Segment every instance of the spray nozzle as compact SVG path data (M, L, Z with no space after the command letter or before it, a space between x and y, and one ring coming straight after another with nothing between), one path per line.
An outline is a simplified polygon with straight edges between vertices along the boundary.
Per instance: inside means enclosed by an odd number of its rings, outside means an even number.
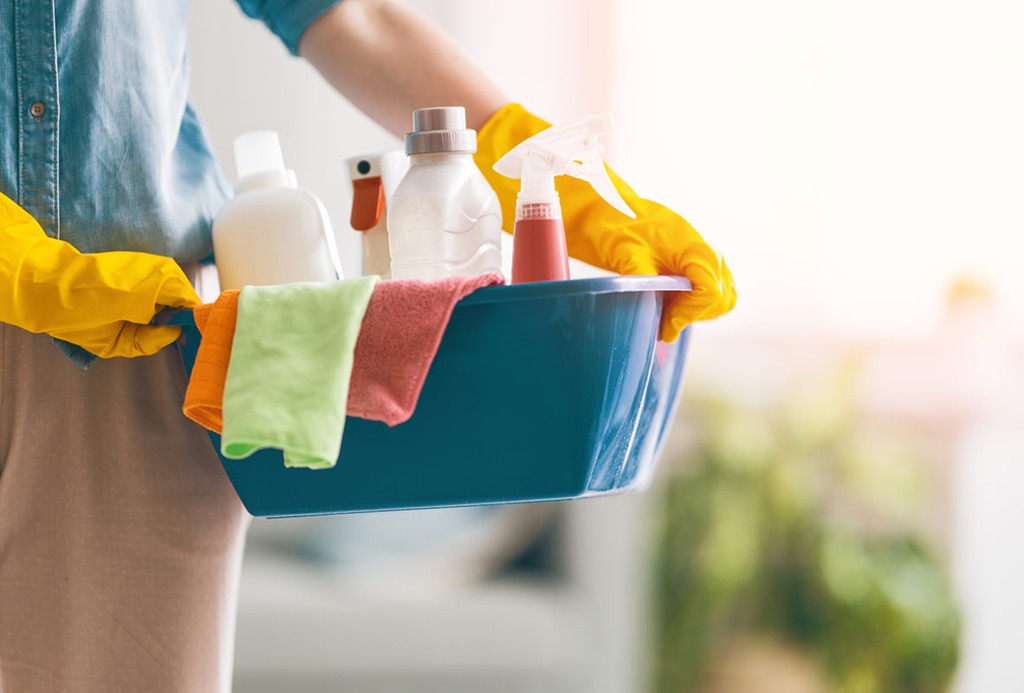
M632 218L636 216L614 186L603 164L604 149L598 138L614 129L611 114L598 114L570 123L549 128L522 142L502 157L494 166L494 170L505 176L523 180L518 204L557 201L554 185L554 176L568 175L588 182L605 201L624 214Z

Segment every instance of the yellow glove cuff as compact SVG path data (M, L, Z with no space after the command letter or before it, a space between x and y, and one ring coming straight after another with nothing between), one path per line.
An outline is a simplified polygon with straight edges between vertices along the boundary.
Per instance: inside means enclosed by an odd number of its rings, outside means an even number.
M99 356L137 356L155 352L175 338L180 330L168 327L152 328L147 324L164 306L187 307L198 305L200 300L181 268L170 258L139 252L81 253L68 243L48 237L33 217L4 195L0 194L0 321L34 332L43 332L78 345Z

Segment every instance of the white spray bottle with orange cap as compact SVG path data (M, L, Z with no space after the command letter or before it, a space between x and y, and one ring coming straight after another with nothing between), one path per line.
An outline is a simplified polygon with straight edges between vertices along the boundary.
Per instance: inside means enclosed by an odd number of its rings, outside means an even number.
M391 258L387 228L387 203L401 179L409 168L408 158L403 151L390 151L381 153L371 153L348 158L346 162L349 176L353 187L350 226L362 235L362 275L379 275L383 281L391 278Z
M549 128L517 145L494 165L494 170L507 177L521 179L522 183L517 199L513 243L512 284L569 279L568 257L560 203L553 179L559 175L569 175L588 182L604 200L630 218L637 217L615 188L603 164L603 148L598 138L614 129L609 113L587 117L575 122Z

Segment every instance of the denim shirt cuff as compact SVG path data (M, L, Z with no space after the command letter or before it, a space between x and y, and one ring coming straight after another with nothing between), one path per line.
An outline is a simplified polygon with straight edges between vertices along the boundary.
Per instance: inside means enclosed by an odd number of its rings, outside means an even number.
M243 10L248 16L261 19L273 33L278 36L292 55L299 56L299 43L303 34L311 23L339 3L342 0L238 0Z

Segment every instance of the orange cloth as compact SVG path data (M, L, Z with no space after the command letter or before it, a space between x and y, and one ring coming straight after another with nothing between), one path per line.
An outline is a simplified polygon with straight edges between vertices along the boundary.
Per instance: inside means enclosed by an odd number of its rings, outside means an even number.
M201 305L194 309L195 324L203 335L185 395L183 410L185 416L208 429L219 434L223 428L223 399L228 366L230 359L238 311L239 290L223 291L214 303Z

